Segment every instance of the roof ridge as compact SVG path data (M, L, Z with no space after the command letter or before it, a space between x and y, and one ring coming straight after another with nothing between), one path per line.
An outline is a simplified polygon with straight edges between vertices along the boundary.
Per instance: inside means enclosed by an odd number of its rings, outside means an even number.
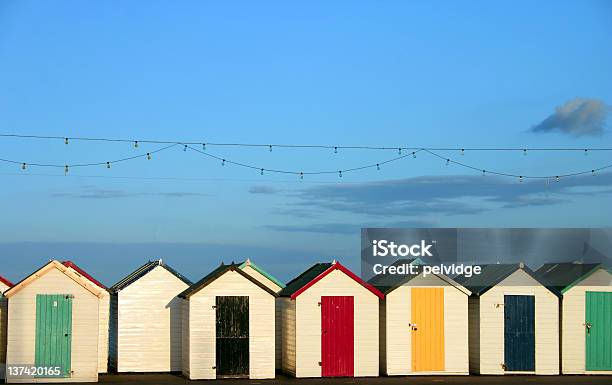
M262 289L277 298L278 294L253 277L243 271L238 264L233 262L227 265L223 263L195 283L194 283L182 292L178 294L178 297L183 298L188 298L192 295L198 292L211 283L229 271L234 271L236 272Z
M188 285L192 285L191 281L174 269L165 263L160 259L153 261L150 260L120 280L109 289L112 292L117 292L122 290L147 274L155 268L159 266L163 268L176 277Z

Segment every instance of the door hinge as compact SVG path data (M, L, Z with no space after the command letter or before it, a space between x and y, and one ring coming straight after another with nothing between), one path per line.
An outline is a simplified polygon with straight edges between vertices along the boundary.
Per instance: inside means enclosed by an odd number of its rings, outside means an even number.
M217 308L215 304L214 306L213 304L212 309L216 309Z
M318 302L318 303L319 308L322 304L321 302Z
M318 366L322 366L322 362L320 360L318 363Z

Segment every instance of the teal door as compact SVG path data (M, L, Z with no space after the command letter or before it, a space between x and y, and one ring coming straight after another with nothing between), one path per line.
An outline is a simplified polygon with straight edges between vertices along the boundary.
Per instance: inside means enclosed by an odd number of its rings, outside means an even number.
M586 292L586 315L585 319L586 333L586 370L595 371L612 370L612 292Z
M71 368L71 349L72 327L72 295L37 295L36 300L36 326L35 365L44 367L59 368L61 377L66 377L70 376Z

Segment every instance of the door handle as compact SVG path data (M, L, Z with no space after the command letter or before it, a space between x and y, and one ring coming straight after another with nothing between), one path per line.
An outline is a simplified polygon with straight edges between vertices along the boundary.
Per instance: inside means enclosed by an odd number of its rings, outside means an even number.
M593 325L589 322L585 323L584 325L586 328L588 334L590 334L590 330L592 326Z

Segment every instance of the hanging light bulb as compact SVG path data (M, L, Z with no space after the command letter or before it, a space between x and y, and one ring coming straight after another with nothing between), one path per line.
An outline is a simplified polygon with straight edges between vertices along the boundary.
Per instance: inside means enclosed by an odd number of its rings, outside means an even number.
M222 159L222 166L224 166L226 161L225 159Z
M486 172L487 171L483 169L482 172L482 176L485 176Z
M591 172L591 175L594 176L595 176L595 172L594 168Z
M447 158L446 161L446 166L448 166L450 162L450 159Z
M526 156L527 154L527 149L523 149L523 155Z
M69 144L69 140L68 137L66 137L64 142L67 146Z
M139 144L138 145L138 141L134 141L134 147L137 148L138 148Z
M522 184L523 180L523 176L519 176L519 182L521 182Z
M205 151L206 151L206 143L203 143L202 146L202 150Z
M147 155L147 160L151 160L151 158L152 158L150 153L145 154Z
M377 170L380 171L380 165L378 164L376 164Z
M556 182L559 182L560 178L561 177L557 176L555 178Z
M341 177L342 179L342 171L340 171L342 170L338 171L340 179Z
M65 165L65 170L64 168L65 174L67 174L69 170L69 166L67 165Z
M264 170L265 169L261 168L260 175L264 175Z
M413 158L416 158L416 152L412 152Z
M464 155L465 153L465 151L462 147L461 151L461 155Z
M26 163L22 163L21 168L22 170L26 170Z
M110 162L106 162L106 168L109 169L111 168Z
M303 172L300 172L300 180L303 180L304 179L304 175Z
M334 153L337 154L338 153L338 149L337 146L334 146Z
M584 154L585 156L588 155L588 149L584 149Z
M188 147L187 145L184 145L183 151L186 152Z
M269 152L272 152L272 145L269 145Z
M401 155L402 153L402 148L400 148L402 147L398 148L398 155Z

